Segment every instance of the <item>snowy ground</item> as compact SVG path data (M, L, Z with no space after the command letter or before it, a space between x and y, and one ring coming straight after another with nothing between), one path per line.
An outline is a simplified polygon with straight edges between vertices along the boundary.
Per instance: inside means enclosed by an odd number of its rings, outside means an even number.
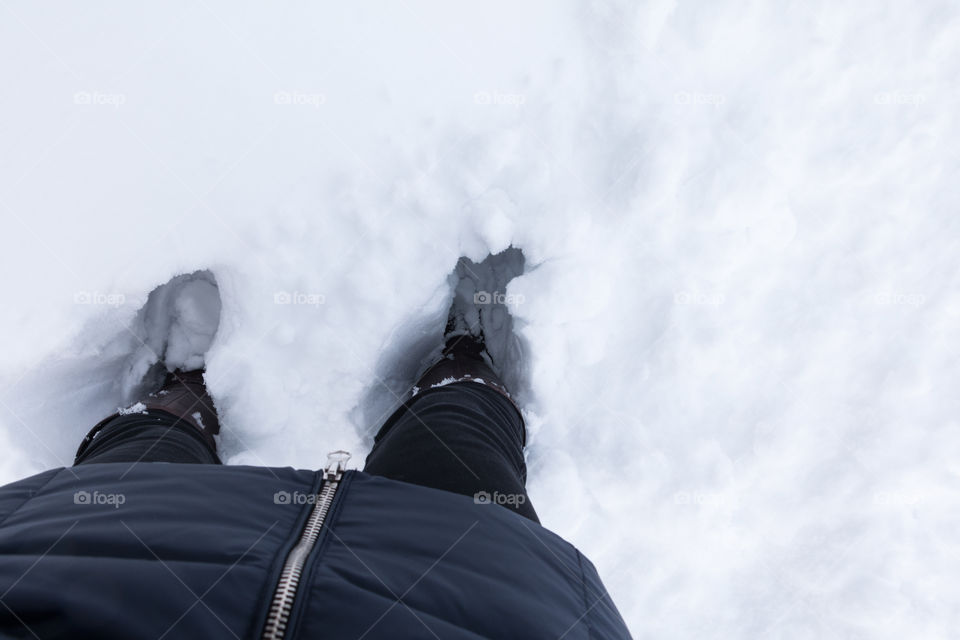
M959 126L960 18L953 2L831 0L802 3L615 1L307 3L36 3L0 2L0 259L4 313L0 317L0 480L7 481L69 461L84 431L121 402L120 379L133 347L128 335L149 292L175 275L208 268L221 286L222 316L208 360L208 381L224 421L223 452L230 463L318 467L331 449L351 449L358 465L370 446L376 377L389 376L417 337L436 330L451 293L446 279L461 254L478 261L513 244L524 251L527 272L510 283L518 328L530 348L530 494L545 524L575 543L594 560L636 637L702 638L940 638L960 629L960 268Z

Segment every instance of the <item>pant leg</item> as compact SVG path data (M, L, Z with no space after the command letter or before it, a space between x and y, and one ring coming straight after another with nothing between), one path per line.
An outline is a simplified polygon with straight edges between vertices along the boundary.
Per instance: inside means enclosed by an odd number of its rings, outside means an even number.
M149 410L145 413L141 413L116 416L97 431L95 437L78 452L74 465L92 463L119 462L155 462L221 464L217 454L200 434L197 428L164 411Z
M365 471L372 474L473 497L479 503L500 504L534 521L540 522L525 490L526 468L522 452L525 430L521 415L508 399L493 389L475 382L459 382L426 390L405 403L385 423L376 437L374 446L366 461Z

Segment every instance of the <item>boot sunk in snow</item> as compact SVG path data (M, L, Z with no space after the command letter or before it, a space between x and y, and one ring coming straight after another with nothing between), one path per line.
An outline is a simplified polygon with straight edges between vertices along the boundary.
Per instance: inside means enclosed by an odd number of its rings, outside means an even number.
M130 329L137 345L126 361L120 383L120 402L133 404L104 419L89 432L78 451L78 458L106 424L118 416L130 413L164 412L190 428L196 429L215 453L216 447L214 436L220 428L215 406L205 386L203 378L207 352L216 336L222 306L215 277L207 270L177 276L152 291Z
M421 375L412 392L413 396L428 389L458 382L468 381L483 384L503 395L520 411L500 377L496 372L492 361L486 349L483 332L479 325L468 323L458 296L456 295L449 314L444 336L444 346L441 358Z
M184 372L178 370L168 373L160 389L150 394L132 406L111 415L102 420L90 430L81 443L76 456L77 460L101 430L115 418L126 413L162 411L177 418L179 422L199 431L203 438L214 452L217 448L214 436L220 432L220 426L215 406L205 386L202 369Z
M201 431L209 444L215 448L215 443L212 436L219 433L220 427L217 413L213 401L206 389L201 369L186 372L176 371L168 373L162 388L142 401L147 410L165 411Z

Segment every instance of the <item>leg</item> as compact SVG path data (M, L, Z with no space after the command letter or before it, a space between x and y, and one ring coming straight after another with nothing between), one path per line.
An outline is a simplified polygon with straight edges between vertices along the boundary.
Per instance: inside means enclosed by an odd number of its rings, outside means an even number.
M103 425L97 434L77 456L75 464L118 462L147 462L206 463L219 464L220 460L195 427L187 425L171 414L161 411L152 410L144 414L135 414L116 416Z
M91 430L79 447L75 460L75 465L90 463L125 462L219 463L213 434L218 433L219 427L216 411L204 385L201 371L171 373L160 390L143 401L143 412L116 414L102 421Z
M470 496L479 502L496 502L538 523L538 518L525 490L526 469L522 451L525 440L525 429L522 417L493 372L483 362L468 339L462 342L463 348L448 348L444 359L424 375L418 385L421 390L395 412L382 427L366 462L365 471L372 474ZM460 371L459 381L449 373ZM465 370L473 370L476 375L464 375Z

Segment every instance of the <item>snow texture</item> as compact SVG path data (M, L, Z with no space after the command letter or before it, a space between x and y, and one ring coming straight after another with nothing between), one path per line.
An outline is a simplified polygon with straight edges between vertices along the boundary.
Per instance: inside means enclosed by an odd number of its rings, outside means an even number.
M591 556L637 638L946 638L960 629L960 393L960 169L957 79L960 75L960 14L955 3L937 0L827 1L787 3L602 0L462 3L420 2L240 4L217 0L197 3L2 3L0 25L1 121L0 189L2 293L0 383L0 480L9 481L69 461L85 431L136 393L135 373L157 373L138 331L148 318L169 323L167 356L194 365L210 332L191 333L214 314L209 278L184 281L184 306L169 316L143 313L150 291L177 275L208 271L219 286L219 326L206 354L207 382L222 416L222 455L228 463L319 468L330 450L346 449L361 461L377 428L435 344L453 294L448 279L462 255L476 263L513 245L525 255L524 272L508 282L514 328L526 348L529 491L543 522Z

